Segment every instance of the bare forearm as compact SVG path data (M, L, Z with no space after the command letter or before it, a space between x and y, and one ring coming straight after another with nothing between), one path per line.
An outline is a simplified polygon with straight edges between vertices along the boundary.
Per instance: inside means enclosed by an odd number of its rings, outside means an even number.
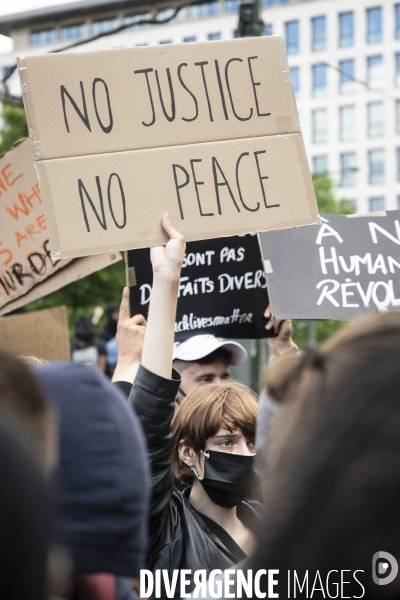
M119 360L116 367L112 378L112 382L124 381L128 382L133 383L141 361L135 361L137 362Z
M142 365L155 374L168 379L171 377L172 360L173 354L174 330L179 282L179 278L173 281L164 281L155 274L154 279L149 311L147 328L145 338L142 357Z

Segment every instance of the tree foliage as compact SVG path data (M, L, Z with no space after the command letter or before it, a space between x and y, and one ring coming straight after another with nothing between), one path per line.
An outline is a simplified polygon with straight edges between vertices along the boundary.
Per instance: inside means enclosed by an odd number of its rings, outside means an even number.
M10 104L3 104L2 106L1 119L3 122L0 134L0 155L9 151L16 141L28 136L28 131L25 113L24 109Z

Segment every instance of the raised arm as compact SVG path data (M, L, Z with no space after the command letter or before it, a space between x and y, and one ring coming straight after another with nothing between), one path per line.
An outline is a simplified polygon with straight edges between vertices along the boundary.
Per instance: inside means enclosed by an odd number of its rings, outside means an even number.
M173 482L170 456L172 445L171 423L174 413L175 399L180 383L180 375L172 370L172 364L175 318L180 272L185 249L184 238L172 227L168 215L164 215L162 224L170 239L165 247L152 248L151 255L153 270L153 285L141 363L133 385L129 400L140 419L147 441L151 466L151 478L152 496L150 512L150 532L153 544L156 544L155 538L175 521L171 516L171 508L169 504L173 491Z
M128 287L124 287L120 308L116 337L118 351L118 361L113 376L112 381L116 383L129 385L133 383L140 364L143 349L144 337L146 329L146 319L140 314L130 317L129 306L130 291Z
M151 253L151 259L153 271L153 284L148 317L147 329L144 342L142 357L142 365L151 372L165 378L171 378L174 337L174 330L179 282L181 269L185 250L185 239L172 225L168 213L165 213L162 220L163 227L170 238L166 245L152 248Z

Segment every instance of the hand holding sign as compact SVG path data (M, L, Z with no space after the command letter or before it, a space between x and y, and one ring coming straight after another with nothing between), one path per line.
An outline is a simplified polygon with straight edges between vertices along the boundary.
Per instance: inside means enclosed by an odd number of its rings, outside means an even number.
M165 247L156 247L151 249L151 256L153 271L153 288L149 311L148 325L146 333L142 357L142 364L153 373L169 379L171 375L171 369L173 354L174 332L174 321L175 321L180 272L182 267L185 249L185 239L172 225L169 215L165 213L162 219L163 228L170 238Z
M154 277L160 282L178 282L184 256L185 246L185 238L173 227L168 213L164 213L162 220L162 226L165 232L169 235L170 239L165 246L152 247L150 253Z
M271 346L273 347L277 354L284 354L284 353L297 348L297 347L292 338L292 324L291 320L278 320L273 316L270 304L265 311L264 316L268 321L265 327L267 331L273 331L276 335L276 337L271 337L270 342Z

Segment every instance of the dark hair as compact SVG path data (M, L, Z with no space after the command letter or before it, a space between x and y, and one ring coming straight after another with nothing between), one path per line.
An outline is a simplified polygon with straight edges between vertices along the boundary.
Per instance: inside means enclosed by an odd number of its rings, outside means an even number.
M284 405L272 428L281 428L282 436L275 457L267 494L267 515L262 535L250 566L255 570L263 568L279 568L282 574L294 569L303 578L307 569L314 579L317 569L323 579L331 569L364 570L365 574L357 573L369 598L390 597L390 587L373 584L371 576L372 557L379 549L400 557L400 521L398 504L400 486L400 312L366 318L343 330L322 346L319 354L300 357L295 362L291 357L290 385L286 386ZM347 572L349 583L344 592L349 596L362 597L362 586ZM284 595L286 590L282 576L280 592Z
M116 311L120 309L120 303L115 301L108 304L105 311L108 318L110 319L112 314Z
M222 360L226 361L229 365L232 358L232 354L226 347L222 346L204 357L197 359L193 361L187 361L180 359L175 359L173 362L173 366L177 371L181 373L188 368L194 363L205 365L209 365L217 361Z
M75 324L75 337L79 340L85 341L90 343L93 342L94 336L94 327L92 323L90 318L86 316L81 316L76 319Z

